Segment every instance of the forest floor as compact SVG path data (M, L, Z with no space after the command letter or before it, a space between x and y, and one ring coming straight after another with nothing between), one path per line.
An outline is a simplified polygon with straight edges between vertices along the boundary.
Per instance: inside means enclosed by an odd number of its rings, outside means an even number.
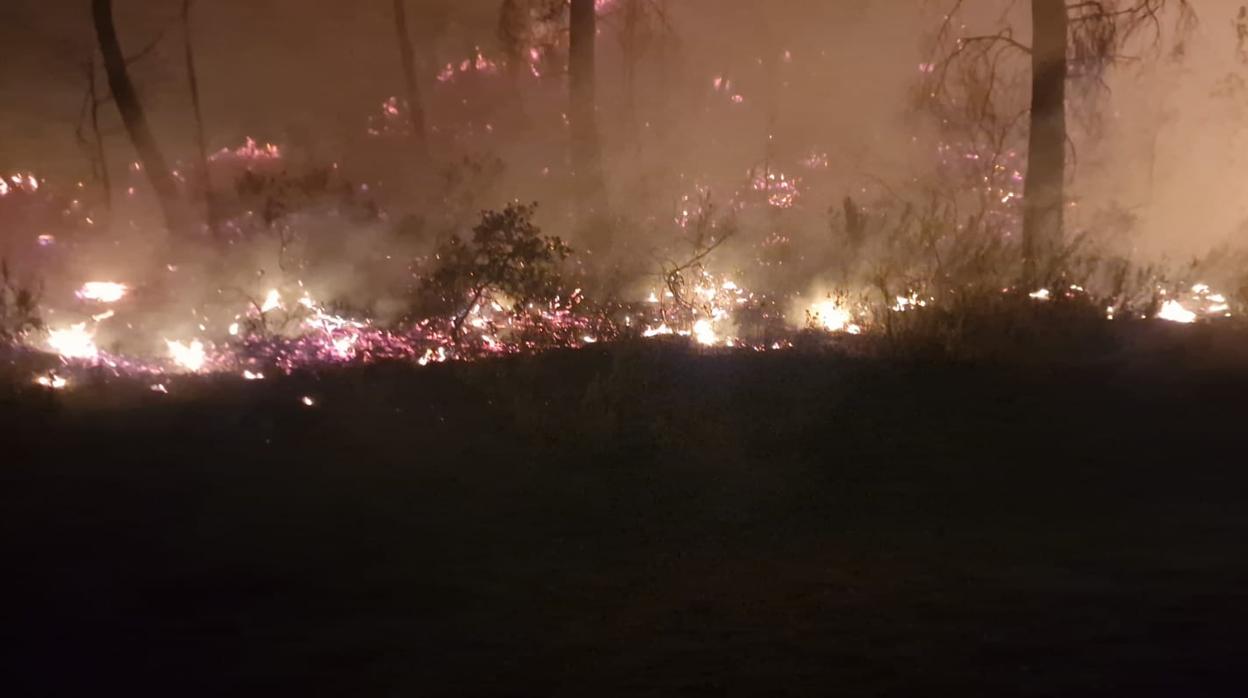
M1090 360L965 362L851 357L831 351L712 354L658 342L428 368L380 364L250 383L224 378L183 378L164 396L116 379L58 394L0 387L0 552L4 565L4 695L314 696L893 695L1241 695L1248 627L1248 473L1243 430L1248 414L1248 359L1216 348L1248 346L1200 328L1179 328L1147 346Z

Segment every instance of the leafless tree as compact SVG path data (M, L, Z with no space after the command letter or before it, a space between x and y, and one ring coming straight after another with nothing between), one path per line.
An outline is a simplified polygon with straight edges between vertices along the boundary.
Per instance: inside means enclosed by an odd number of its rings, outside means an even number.
M1141 35L1155 47L1161 42L1163 15L1172 9L1176 18L1176 34L1182 36L1195 20L1187 0L1031 0L1032 45L1019 42L1008 24L993 34L955 37L953 28L968 0L955 0L935 38L939 57L931 66L932 80L924 94L938 100L949 95L949 79L961 65L976 64L983 78L974 94L963 93L956 98L985 112L989 103L1000 98L1001 82L1012 57L1026 57L1030 64L1030 99L1026 113L1028 126L1027 161L1023 215L1024 284L1040 283L1064 241L1064 216L1069 136L1067 126L1070 85L1092 91L1104 88L1104 74L1111 66L1135 58L1127 53Z

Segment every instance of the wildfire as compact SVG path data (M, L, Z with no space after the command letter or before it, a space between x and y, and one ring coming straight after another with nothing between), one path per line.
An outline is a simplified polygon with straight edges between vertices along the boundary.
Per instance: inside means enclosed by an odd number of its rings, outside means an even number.
M706 346L714 346L718 344L720 340L714 329L712 321L705 319L696 321L693 327L693 338L700 344Z
M854 322L854 314L834 300L829 298L812 306L807 310L808 324L818 329L833 333L846 333L854 335L861 334L862 327Z
M1162 307L1157 314L1157 318L1168 321L1185 324L1194 323L1197 319L1197 314L1185 308L1179 301L1170 300L1163 303Z
M92 281L84 284L75 294L79 299L107 304L115 303L123 299L129 292L129 288L126 284L114 282Z
M34 384L53 390L63 390L69 386L69 381L53 371L37 376L33 381Z
M800 193L799 189L800 179L777 172L766 172L754 176L752 186L755 191L765 193L769 205L776 208L786 209L791 208L795 205Z
M1191 287L1189 293L1180 293L1178 298L1167 298L1154 317L1161 320L1183 324L1192 324L1203 318L1232 317L1231 308L1227 297L1223 294L1214 292L1208 284L1198 283Z
M87 328L87 324L85 322L72 325L67 328L49 330L47 340L48 347L64 359L69 360L96 360L99 356L99 351L94 342L94 333Z
M282 300L280 291L276 289L271 289L267 294L265 299L260 308L260 313L266 313L282 308Z
M213 161L226 160L255 161L274 161L282 159L282 152L280 147L271 143L259 144L253 138L247 137L243 145L235 149L224 148L211 155L209 159Z
M16 192L25 191L33 193L38 191L40 187L40 182L33 173L16 173L6 178L0 176L0 197L4 197Z
M187 343L166 340L166 344L170 357L176 366L190 372L197 373L203 370L207 363L207 356L204 345L200 340L193 340Z

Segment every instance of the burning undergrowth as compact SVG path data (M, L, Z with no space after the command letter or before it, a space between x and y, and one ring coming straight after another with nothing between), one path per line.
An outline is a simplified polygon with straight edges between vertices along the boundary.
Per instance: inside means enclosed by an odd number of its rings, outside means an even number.
M1078 241L1048 273L1043 288L1016 287L1018 254L1003 216L959 217L952 201L930 192L925 204L885 200L868 207L848 198L827 213L820 239L810 240L770 196L717 208L708 193L682 203L663 255L623 284L602 281L623 269L586 263L586 254L539 227L537 205L513 203L483 214L467 236L445 224L431 236L410 236L410 222L388 225L383 212L359 219L356 200L340 198L334 207L315 201L331 188L327 178L297 191L305 202L256 221L254 211L240 209L225 228L224 253L184 267L170 264L156 277L82 278L56 295L42 295L5 269L0 328L10 351L48 352L58 364L31 377L39 386L61 390L98 371L147 380L152 391L167 393L170 375L227 373L251 381L334 366L396 361L422 365L625 341L675 341L724 350L773 351L819 343L850 343L864 351L928 351L960 355L992 355L1004 344L1034 343L1049 334L1102 332L1110 323L1166 321L1183 324L1224 321L1241 313L1243 297L1202 280L1215 277L1234 287L1235 255L1223 253L1166 274L1156 267L1139 267ZM338 225L351 225L372 248L367 254L321 239ZM757 208L773 230L789 226L793 233L756 234ZM240 207L258 191L254 172L240 191Z
M678 200L676 216L644 222L598 221L614 236L647 241L649 248L615 253L608 263L542 230L538 205L513 203L482 213L467 235L462 233L479 179L495 177L479 164L467 163L459 176L446 176L438 215L393 215L333 167L279 167L282 149L249 143L214 157L219 166L235 168L235 195L219 203L219 225L187 250L164 253L185 262L161 267L112 263L122 274L106 277L78 271L99 248L81 234L38 235L22 282L6 268L0 318L6 345L54 354L63 365L34 378L56 389L72 386L74 374L88 369L150 377L154 389L166 390L163 378L171 374L227 373L254 380L316 367L395 360L426 364L636 339L683 341L704 347L770 352L838 335L868 346L975 353L988 343L981 335L1017 335L1022 317L1062 322L1160 320L1182 323L1222 320L1238 315L1243 299L1234 292L1235 256L1223 253L1169 274L1103 253L1081 238L1046 271L1042 288L1017 288L1019 258L1009 195L966 217L955 189L887 193L868 205L849 197L819 217L798 198L800 178L751 172L720 206L705 185ZM32 175L13 176L2 205L45 204L53 194ZM57 279L42 295L33 284L39 271Z
M46 388L72 388L82 375L108 373L145 379L156 392L167 392L173 374L225 374L256 382L303 370L392 361L423 365L629 341L682 342L699 348L759 352L829 344L866 351L979 356L1038 346L1054 335L1104 332L1110 324L1162 321L1186 324L1233 321L1248 300L1247 260L1227 249L1186 265L1141 265L1088 235L1076 237L1028 287L1020 287L1020 162L945 143L938 148L939 172L906 187L858 186L850 197L824 154L804 152L785 167L772 163L743 170L738 177L666 177L660 194L639 197L629 216L580 216L577 203L555 196L549 206L506 201L504 193L518 188L499 158L468 156L421 185L421 197L347 176L345 167L292 158L284 148L250 140L211 157L212 180L232 184L215 190L208 224L189 237L152 238L149 226L92 202L27 173L11 175L0 195L0 219L20 234L13 270L5 269L0 307L0 339L10 352L47 352L58 364L30 378Z

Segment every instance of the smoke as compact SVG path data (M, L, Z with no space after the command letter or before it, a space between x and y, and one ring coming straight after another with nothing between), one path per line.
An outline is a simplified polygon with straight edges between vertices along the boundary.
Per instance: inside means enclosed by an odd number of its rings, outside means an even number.
M621 0L602 1L598 42L598 126L603 138L609 214L587 221L570 191L564 37L560 26L541 26L522 71L506 71L499 35L499 0L411 0L409 4L437 169L413 163L392 98L404 92L389 2L242 0L198 3L193 31L210 149L236 148L249 137L281 146L282 162L261 169L288 182L327 169L328 184L311 192L245 195L238 189L242 168L213 169L214 185L230 203L231 242L170 240L161 230L117 116L105 105L102 135L114 182L113 213L107 222L81 223L88 209L101 207L99 186L75 137L94 40L86 8L78 0L8 0L0 31L6 50L0 72L7 108L0 118L0 172L36 170L66 194L56 202L74 231L10 223L0 234L6 255L45 267L51 297L66 297L85 279L122 279L149 294L151 324L178 340L222 320L201 309L219 305L223 318L273 288L296 288L384 321L402 316L414 272L449 234L466 235L481 210L516 200L540 202L539 224L572 242L587 278L601 292L636 299L662 287L661 274L690 260L714 240L713 270L781 297L790 317L849 282L827 242L859 208L879 227L891 202L941 184L943 127L916 100L942 10L941 3L886 4L866 1L657 0L630 26ZM1235 37L1236 2L1211 0L1198 7L1201 23L1190 36L1139 42L1139 60L1119 63L1077 111L1069 225L1137 258L1192 255L1243 237L1248 208L1240 172L1248 98L1248 68ZM117 24L130 51L159 40L131 69L160 141L193 191L193 138L177 4L116 0ZM1012 25L1021 41L1029 35L1025 13L969 3L959 33ZM24 254L37 234L51 233L73 243L72 255ZM285 209L266 221L273 198Z

